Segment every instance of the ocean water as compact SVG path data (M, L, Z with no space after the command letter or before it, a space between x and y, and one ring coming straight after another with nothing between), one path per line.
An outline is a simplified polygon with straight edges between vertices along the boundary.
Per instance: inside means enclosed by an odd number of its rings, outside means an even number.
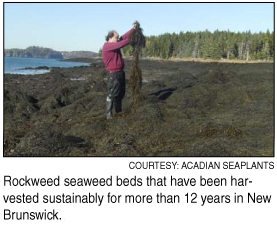
M54 59L31 58L8 57L5 57L4 60L4 73L19 74L41 74L49 72L50 70L22 70L24 68L29 67L34 68L42 66L46 66L50 68L52 67L56 67L67 68L78 66L87 66L91 65L89 63L71 62L62 61Z

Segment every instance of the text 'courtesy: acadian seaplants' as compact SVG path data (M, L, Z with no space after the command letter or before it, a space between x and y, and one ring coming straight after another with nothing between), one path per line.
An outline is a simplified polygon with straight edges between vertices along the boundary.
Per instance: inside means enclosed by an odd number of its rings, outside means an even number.
M274 169L274 162L270 161L252 161L254 162L246 161L226 161L222 162L218 161L183 161L185 162L171 161L133 161L129 162L129 169L139 169L148 170L157 169L155 170L180 169Z

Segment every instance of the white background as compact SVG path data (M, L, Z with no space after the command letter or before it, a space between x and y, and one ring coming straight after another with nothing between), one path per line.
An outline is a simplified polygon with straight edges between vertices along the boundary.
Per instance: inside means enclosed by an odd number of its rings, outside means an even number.
M5 158L1 158L1 225L50 225L74 225L78 224L85 225L169 225L181 224L185 225L190 224L223 225L273 225L276 220L276 193L277 189L276 170L180 170L130 170L128 166L130 161L178 161L179 165L184 161L247 161L251 163L255 161L273 161L273 158L154 158ZM196 178L198 183L199 176L214 178L227 178L228 182L231 175L238 178L249 178L254 182L246 187L199 187L169 187L148 187L144 185L140 187L116 187L115 184L111 187L66 187L62 186L58 187L3 187L3 175L9 175L13 177L53 177L60 175L62 181L66 177L87 178L117 176L131 178L135 176L144 178L150 175L154 177L172 176L186 178ZM109 192L116 195L132 194L151 195L155 196L159 192L169 195L181 195L183 202L185 194L195 192L199 195L230 195L232 201L234 193L245 196L245 202L241 204L230 203L216 204L206 204L202 207L200 200L195 204L180 203L172 204L157 204L154 198L153 204L127 204L123 202L118 204L107 204L106 197L102 205L90 204L3 204L3 194L35 194L38 190L42 194L59 194L63 193L70 194L87 194L88 192L106 195ZM3 221L3 208L15 211L40 211L56 209L60 213L61 221ZM248 192L263 195L272 195L270 204L257 203L248 204L246 196Z

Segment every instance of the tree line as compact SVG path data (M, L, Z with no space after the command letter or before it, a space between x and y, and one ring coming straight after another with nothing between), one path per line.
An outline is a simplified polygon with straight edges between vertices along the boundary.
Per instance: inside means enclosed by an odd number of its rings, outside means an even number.
M213 32L207 30L200 32L180 32L179 34L173 33L174 34L167 33L157 36L146 37L146 47L142 51L142 57L158 57L163 59L174 58L190 58L213 59L229 59L244 60L248 61L253 60L274 60L274 32L266 31L268 32L252 33L250 31L237 33L228 31L221 31L217 30ZM132 46L127 46L123 48L123 53L126 57L132 55Z
M7 57L19 57L38 58L59 59L82 58L89 58L97 56L97 53L90 51L56 51L50 48L47 48L35 46L31 46L25 49L19 49L15 48L11 49L5 49L4 52L4 56Z
M40 47L34 46L32 46L25 49L5 49L4 52L4 57L21 57L36 58L40 58L57 59L62 59L63 57L63 55L59 52L49 48Z
M90 51L61 51L62 54L64 59L77 58L89 58L93 57L98 56L98 54L94 52Z

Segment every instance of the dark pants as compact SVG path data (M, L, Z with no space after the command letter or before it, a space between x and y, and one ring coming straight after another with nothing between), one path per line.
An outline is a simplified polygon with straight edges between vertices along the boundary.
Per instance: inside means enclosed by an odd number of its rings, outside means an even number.
M113 110L113 106L115 106L115 112L118 113L122 111L122 99L124 98L125 94L125 74L124 70L119 72L107 72L108 81L107 82L107 90L106 109L106 114L107 118L111 118L113 114L112 112Z

